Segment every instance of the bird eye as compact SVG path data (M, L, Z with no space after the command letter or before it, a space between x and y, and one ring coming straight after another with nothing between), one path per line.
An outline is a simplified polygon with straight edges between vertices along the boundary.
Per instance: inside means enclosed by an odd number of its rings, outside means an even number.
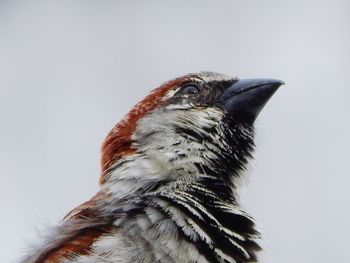
M186 95L195 95L199 93L200 91L198 86L194 84L191 84L184 86L180 92L181 94Z

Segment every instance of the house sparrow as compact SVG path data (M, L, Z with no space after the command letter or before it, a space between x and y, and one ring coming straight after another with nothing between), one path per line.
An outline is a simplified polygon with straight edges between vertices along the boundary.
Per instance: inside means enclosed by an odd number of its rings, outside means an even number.
M256 262L260 248L256 241L260 235L255 229L253 219L240 207L237 194L238 180L243 177L247 163L252 156L254 145L254 134L253 123L260 111L282 82L278 80L268 79L246 79L242 80L211 72L203 72L196 74L191 74L171 80L153 91L133 108L120 123L115 126L106 138L102 148L100 191L90 200L71 211L46 239L43 243L31 252L22 262L31 263L87 263L100 262L107 263L118 262L123 263L146 262Z

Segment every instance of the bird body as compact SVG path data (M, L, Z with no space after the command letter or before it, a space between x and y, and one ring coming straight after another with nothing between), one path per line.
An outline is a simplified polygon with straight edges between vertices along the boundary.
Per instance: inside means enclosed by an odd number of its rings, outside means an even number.
M163 84L135 106L123 120L112 129L102 146L102 160L101 189L93 198L71 211L46 239L42 245L36 249L21 262L30 263L112 263L157 262L161 263L176 262L256 262L260 248L256 241L260 236L254 227L254 221L239 205L237 193L237 180L243 176L245 167L253 152L254 144L254 135L253 122L261 109L282 82L272 80L239 80L217 73L205 72L184 76Z

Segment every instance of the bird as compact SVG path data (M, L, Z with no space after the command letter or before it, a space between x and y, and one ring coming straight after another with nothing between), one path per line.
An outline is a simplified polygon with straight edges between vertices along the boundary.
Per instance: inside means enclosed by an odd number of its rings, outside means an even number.
M254 122L262 109L273 94L284 82L273 79L241 79L214 72L200 72L185 75L166 82L152 91L131 110L108 134L102 146L100 189L91 199L69 212L59 224L46 233L41 243L31 248L29 252L20 262L25 263L136 263L166 263L171 262L200 263L233 262L237 263L258 262L258 254L261 249L259 244L260 234L256 228L254 219L241 207L239 200L239 181L247 176L247 166L253 157L255 145L254 140Z

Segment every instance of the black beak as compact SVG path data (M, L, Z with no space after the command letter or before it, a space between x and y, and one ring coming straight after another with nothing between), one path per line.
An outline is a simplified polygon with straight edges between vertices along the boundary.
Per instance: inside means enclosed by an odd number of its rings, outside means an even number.
M249 121L254 121L264 106L270 98L275 92L284 82L279 80L269 79L242 79L244 80L239 80L224 90L224 93L218 98L218 102L224 109L227 114L232 115L239 118L243 118Z

